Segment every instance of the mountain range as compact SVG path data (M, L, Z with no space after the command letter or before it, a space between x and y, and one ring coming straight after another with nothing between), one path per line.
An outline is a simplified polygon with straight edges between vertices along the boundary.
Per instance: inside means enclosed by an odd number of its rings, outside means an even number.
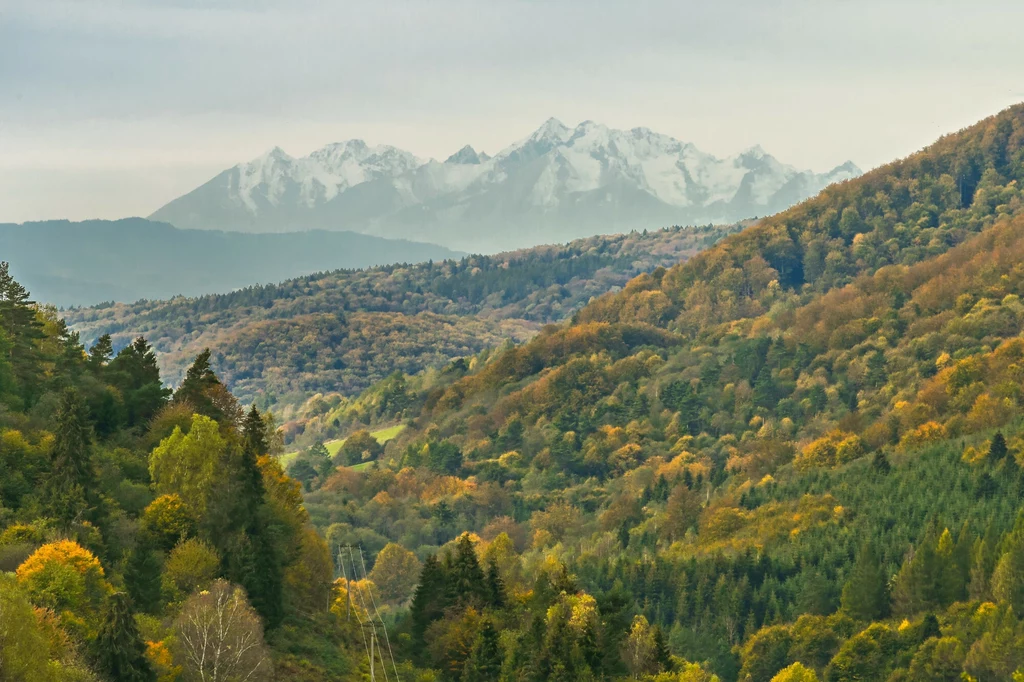
M168 224L135 218L113 221L53 221L18 224L0 224L0 259L11 262L12 271L29 289L36 300L60 306L92 305L108 301L129 301L227 292L259 282L277 282L289 277L342 268L361 268L380 264L452 258L463 255L443 247L350 232L313 230L297 234L246 234L217 231L180 230Z
M645 128L618 131L588 120L571 129L553 117L529 136L490 156L467 145L443 161L421 159L409 152L389 145L371 146L358 139L328 145L304 157L293 157L279 148L225 170L201 186L158 209L150 218L183 228L259 232L286 232L313 229L342 230L436 243L459 250L486 253L607 233L663 226L734 222L751 216L772 214L816 194L827 185L861 175L852 161L821 174L784 164L757 146L722 160L676 139Z

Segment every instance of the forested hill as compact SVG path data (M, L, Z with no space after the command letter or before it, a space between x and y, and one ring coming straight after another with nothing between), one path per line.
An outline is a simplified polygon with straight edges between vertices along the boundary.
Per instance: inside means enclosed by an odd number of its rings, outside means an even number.
M0 680L7 682L168 682L193 680L322 682L361 679L360 632L333 588L334 568L327 544L310 524L297 484L285 475L275 456L280 450L273 418L238 403L209 368L207 356L199 355L176 392L163 386L153 351L141 337L114 355L105 342L86 350L51 308L36 306L4 262L0 264Z
M112 221L96 220L73 222L62 220L0 225L0 254L11 264L12 272L40 301L59 306L93 305L106 301L136 301L142 299L164 299L177 295L193 296L215 292L227 292L259 282L273 282L326 269L366 267L395 262L458 257L462 254L433 244L390 239L344 231L307 231L285 234L257 235L214 231L180 230L168 224L136 218Z
M548 327L528 343L478 357L424 381L394 377L365 393L357 420L410 425L382 449L361 431L352 435L333 462L361 467L317 468L318 447L300 455L311 516L332 538L384 548L380 555L424 562L418 579L386 587L394 605L412 597L405 629L407 657L452 679L595 679L791 681L1017 680L1024 674L1024 267L1024 106L1018 106L733 235L682 264L657 269L581 309L568 324ZM424 558L446 542L437 560Z
M230 389L242 399L273 407L282 417L316 393L353 394L397 370L411 374L500 344L505 340L525 341L546 323L564 320L591 298L624 285L634 275L682 260L740 228L706 226L587 238L559 246L547 246L497 255L321 273L269 285L253 286L226 294L67 310L66 319L88 344L109 333L116 349L144 334L160 354L161 369L172 384L179 382L190 359L207 347L212 349L212 364Z

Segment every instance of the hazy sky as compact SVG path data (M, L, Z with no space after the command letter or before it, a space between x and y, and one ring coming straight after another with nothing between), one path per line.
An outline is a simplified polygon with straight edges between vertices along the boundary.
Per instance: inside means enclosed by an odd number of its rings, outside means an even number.
M939 136L1024 99L1024 2L917 0L628 0L372 0L0 0L0 221L145 215L239 161L251 159L276 144L297 156L329 142L358 137L373 143L396 144L422 156L445 157L466 143L491 153L528 134L552 115L571 125L588 118L616 127L646 126L725 156L758 142L784 162L821 171L851 158L864 169L916 150Z

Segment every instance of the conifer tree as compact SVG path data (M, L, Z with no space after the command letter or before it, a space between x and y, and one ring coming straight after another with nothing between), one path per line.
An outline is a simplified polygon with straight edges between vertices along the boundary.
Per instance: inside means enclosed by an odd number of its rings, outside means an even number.
M452 601L468 603L479 603L485 601L487 596L484 573L480 566L473 544L468 533L464 533L458 540L455 553L451 563L451 567L448 578L448 589Z
M112 385L118 388L123 397L128 427L137 427L147 424L164 405L172 392L162 384L156 354L144 337L138 337L135 341L122 349L107 366L105 374Z
M124 575L125 586L132 601L139 609L145 612L152 612L159 607L161 599L161 563L156 553L148 543L141 541L130 552L125 566Z
M474 643L472 651L466 662L462 682L499 682L503 660L497 632L490 619L485 619Z
M269 453L269 449L266 431L266 425L256 407L252 405L243 422L241 463L240 480L242 488L242 504L250 519L263 503L264 493L264 486L261 472L258 465L258 458Z
M111 596L108 609L95 642L97 667L113 682L148 682L155 681L156 677L145 655L146 649L138 630L129 605L127 593L119 592Z
M995 463L1005 458L1008 452L1008 450L1005 438L1001 432L997 432L993 437L989 446L988 457L991 462Z
M495 556L489 557L485 580L488 605L496 609L501 609L506 606L507 600L504 581L501 577Z
M673 664L668 646L663 632L660 625L655 624L652 629L655 649L655 658L662 671L671 671L673 668Z
M211 418L221 423L228 416L214 398L224 388L211 367L211 350L206 347L195 359L187 371L184 379L174 395L174 401L187 403L192 406L195 412Z
M424 637L427 629L432 622L442 617L447 604L446 575L443 567L435 555L429 555L423 564L418 585L413 596L410 611L413 641L416 645L415 650L420 653L421 659L426 650Z
M80 518L88 512L96 490L95 475L91 458L91 439L82 401L75 389L66 389L62 395L55 418L54 439L50 460L50 475L47 485L47 495L51 508L55 515L66 524Z
M89 369L98 374L101 370L105 368L110 361L113 355L113 348L110 334L102 334L90 349L88 361Z
M37 342L43 338L42 325L37 316L34 302L30 300L28 291L11 276L8 262L0 262L0 327L4 332L8 342L7 353L9 362L26 406L31 405L40 389L39 374L39 365L41 357Z
M885 615L888 609L888 597L885 577L879 562L870 544L865 544L860 551L852 570L850 577L844 586L841 598L842 610L854 618L866 621L874 620Z

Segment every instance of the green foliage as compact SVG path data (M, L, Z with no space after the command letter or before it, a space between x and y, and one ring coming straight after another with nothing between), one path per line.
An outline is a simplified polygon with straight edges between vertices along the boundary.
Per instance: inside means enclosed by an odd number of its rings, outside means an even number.
M116 682L155 682L156 677L145 655L146 647L140 636L125 593L119 592L111 596L108 607L94 645L95 650L96 666L100 672Z
M543 324L564 320L585 303L643 272L673 264L741 228L737 226L705 226L646 231L581 239L562 246L547 246L490 256L473 255L463 259L320 273L275 284L249 287L226 294L69 310L69 320L89 339L111 333L115 347L131 341L131 334L143 333L167 354L163 357L171 384L181 381L191 358L209 346L212 365L234 394L246 402L255 401L289 417L297 416L322 439L337 432L328 402L353 395L398 371L410 375L500 345L505 339L526 340ZM412 404L396 380L369 409L379 421L401 419Z

